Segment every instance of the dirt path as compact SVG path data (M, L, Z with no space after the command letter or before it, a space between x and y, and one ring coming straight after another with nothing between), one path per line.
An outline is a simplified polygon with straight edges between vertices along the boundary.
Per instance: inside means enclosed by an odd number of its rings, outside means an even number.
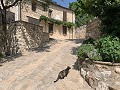
M1 67L0 68L0 90L91 90L87 84L83 80L80 76L78 71L73 68L74 62L75 62L77 58L75 54L74 56L74 52L76 49L80 44L81 43L76 42L76 40L71 41L69 40L59 40L56 44L51 46L51 47L46 50L42 52L32 52L27 55L17 58L13 61L6 63ZM60 80L56 83L52 82L56 79L59 72L60 71L66 68L68 66L72 67L69 74L68 75L64 80Z

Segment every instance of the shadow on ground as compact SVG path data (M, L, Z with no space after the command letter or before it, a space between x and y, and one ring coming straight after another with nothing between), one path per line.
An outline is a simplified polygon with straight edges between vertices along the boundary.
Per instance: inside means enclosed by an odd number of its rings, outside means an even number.
M55 45L57 42L57 40L52 38L51 39L50 37L49 42L44 43L42 46L42 47L35 48L31 51L42 52L51 52L49 50L51 46Z
M49 50L51 46L56 44L57 42L57 40L52 38L51 37L49 42L44 43L42 47L35 48L30 51L41 52L51 52ZM22 56L22 54L20 53L18 54L17 54L14 56L10 55L12 56L7 56L3 57L0 61L0 67L3 66L3 63L14 61L16 60L14 59Z
M78 70L79 70L78 65L78 59L77 59L73 66L73 69Z
M8 62L15 61L15 58L21 57L23 55L20 53L18 54L17 54L14 56L7 56L3 57L0 61L0 67L4 65L1 64Z
M76 44L80 44L81 45L82 42L83 44L84 39L67 39L68 41L72 41ZM77 50L78 50L80 46L77 47L73 47L71 52L72 52L73 55L77 55Z
M83 43L84 39L72 39L74 40L68 39L70 41L74 41L76 45L77 44L80 44L78 47L73 47L71 51L71 54L76 55L77 55L77 52L79 48L82 43ZM79 70L79 68L78 63L79 59L77 59L73 66L73 69L78 70Z
M71 54L76 55L77 55L77 52L80 46L76 47L73 47L71 51Z
M69 41L74 41L76 45L77 44L83 43L84 39L66 39Z

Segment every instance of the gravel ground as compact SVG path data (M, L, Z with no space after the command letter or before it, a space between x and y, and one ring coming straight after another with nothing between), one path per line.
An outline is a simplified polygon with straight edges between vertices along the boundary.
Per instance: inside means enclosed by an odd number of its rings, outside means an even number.
M75 54L76 49L81 45L81 41L79 40L53 40L53 41L49 43L45 46L39 51L35 52L35 51L27 53L27 54L17 58L13 58L13 60L12 61L3 63L1 67L0 68L0 90L92 90L87 84L81 77L79 74L79 72L73 68L73 66L77 58ZM59 82L54 83L54 79L55 81L59 72L67 67L68 66L69 66L72 68L69 73L68 76L63 79L58 81Z

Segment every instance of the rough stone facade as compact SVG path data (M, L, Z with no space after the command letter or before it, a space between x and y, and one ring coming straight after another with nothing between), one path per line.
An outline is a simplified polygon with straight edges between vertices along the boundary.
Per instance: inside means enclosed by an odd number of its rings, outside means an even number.
M39 26L29 23L25 22L23 22L21 23L21 27L20 31L22 31L21 34L22 32L22 36L24 40L20 40L23 42L20 42L25 44L25 47L23 49L25 48L29 50L36 49L36 48L40 48L43 44L44 43L47 41L49 41L49 35L45 32L43 32L43 28ZM24 46L23 44L22 46Z
M75 37L78 39L83 39L91 37L95 39L97 39L102 35L100 31L100 22L101 24L100 20L96 19L97 20L94 20L90 22L86 25L78 27L75 29Z
M99 30L100 26L100 22L101 23L99 19L95 19L94 21L88 23L87 27L86 28L86 38L92 37L94 39L98 39L101 35L100 28Z
M43 33L43 28L39 26L26 22L21 21L20 23L20 21L16 21L16 22L9 24L8 27L7 31L8 37L8 46L10 50L10 54L13 55L19 54L23 54L28 51L33 50L37 50L35 49L39 50L45 42L49 41L49 34L44 32ZM2 45L2 42L1 43L1 48L0 46L1 51L3 51L4 53L4 51L2 47L3 43ZM1 40L2 41L1 39L0 42Z
M82 60L78 59L77 61L78 69L80 70L80 74L85 80L89 85L91 87L96 90L119 90L120 88L120 64L118 63L105 62L97 61L93 61L88 59L84 60Z

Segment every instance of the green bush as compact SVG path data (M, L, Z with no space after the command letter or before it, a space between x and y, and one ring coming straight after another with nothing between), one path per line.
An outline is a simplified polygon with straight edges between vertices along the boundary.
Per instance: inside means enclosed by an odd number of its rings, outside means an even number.
M103 37L98 40L96 44L96 48L98 48L101 55L103 59L103 61L116 62L120 62L120 42L118 37L110 35Z
M94 44L94 40L95 41L93 38L89 38L85 40L84 39L83 44Z
M83 59L88 58L92 60L102 60L102 58L99 53L97 49L94 48L96 47L91 44L83 44L78 50L77 56L79 57L77 58Z

